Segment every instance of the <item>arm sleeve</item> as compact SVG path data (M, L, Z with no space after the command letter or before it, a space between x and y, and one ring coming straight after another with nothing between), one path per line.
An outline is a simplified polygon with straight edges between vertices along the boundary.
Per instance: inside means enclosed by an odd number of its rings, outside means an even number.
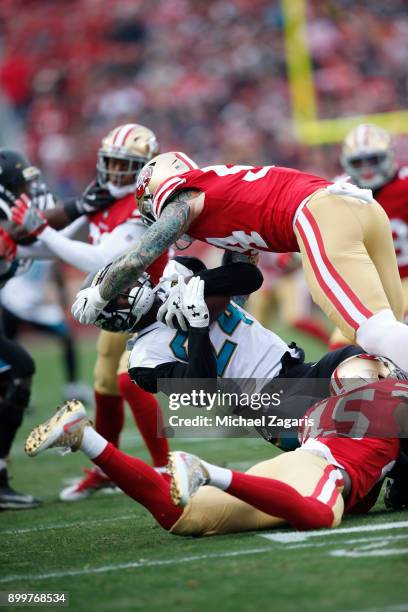
M199 272L198 276L205 281L205 295L222 295L226 296L245 295L255 292L260 288L263 282L263 276L260 270L253 264L241 262L218 267L213 269L209 269Z
M93 272L105 266L116 258L128 251L141 237L144 231L144 226L129 222L121 225L114 229L107 238L98 245L93 245L73 240L50 228L46 228L42 233L40 237L41 242L58 256L62 260L85 272Z
M40 240L38 240L29 246L18 246L17 253L17 257L24 259L56 259L59 257L57 253L48 247ZM59 232L54 231L59 235L67 238L79 240L81 239L86 240L86 238L88 223L86 218L82 217Z
M138 367L129 369L129 374L133 381L137 383L142 389L153 393L157 393L157 380L160 378L178 378L195 379L204 378L217 379L217 366L215 354L209 338L209 328L191 328L190 326L188 343L189 349L189 360L188 364L176 361L160 364L154 368Z

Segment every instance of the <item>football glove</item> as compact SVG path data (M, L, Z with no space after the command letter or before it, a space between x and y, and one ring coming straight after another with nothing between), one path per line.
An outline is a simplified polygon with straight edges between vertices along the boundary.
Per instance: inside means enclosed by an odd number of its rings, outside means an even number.
M12 262L16 256L16 252L17 248L16 244L9 234L0 226L0 258L6 259L8 262Z
M12 220L19 226L24 228L29 237L38 237L44 230L48 226L48 222L43 213L33 205L31 201L26 194L22 194L16 201L12 211Z
M97 182L93 181L85 190L83 194L76 201L76 207L81 214L89 214L107 208L117 201L110 193L108 190L100 186Z
M178 278L178 283L171 288L167 299L158 310L157 315L157 320L168 325L171 329L176 329L176 325L174 321L174 316L179 326L183 331L187 331L187 325L181 309L181 287L184 282L184 277L180 275Z
M204 298L204 288L205 284L203 280L198 277L192 277L186 286L184 281L184 277L180 277L179 281L181 297L181 309L190 326L197 328L201 328L209 326L209 311Z
M82 324L93 324L108 302L108 300L104 300L101 296L98 286L93 286L81 290L77 293L75 301L72 306L71 311L75 319Z
M390 479L387 480L384 495L384 503L387 510L402 510L408 508L408 485L405 479L398 478L394 480Z

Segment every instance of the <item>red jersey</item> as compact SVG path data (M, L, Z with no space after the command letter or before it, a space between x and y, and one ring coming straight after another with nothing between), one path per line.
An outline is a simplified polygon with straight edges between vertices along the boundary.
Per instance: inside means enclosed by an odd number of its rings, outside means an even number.
M188 229L188 233L191 237L225 249L250 254L256 251L291 252L299 250L293 227L294 216L301 202L316 191L329 186L330 182L317 176L305 173L289 168L269 166L258 166L218 165L189 171L164 181L155 193L153 207L155 218L159 218L166 202L178 191L188 189L198 190L205 194L204 209Z
M128 221L134 221L142 223L140 213L136 205L134 194L130 194L119 199L113 204L107 208L87 215L89 223L89 239L92 244L99 244L104 234L110 233L118 226Z
M105 235L109 234L118 226L129 221L141 224L145 230L147 229L143 224L133 193L119 199L110 207L87 215L89 222L89 239L92 244L99 244ZM146 271L151 277L154 284L157 284L168 261L168 252L165 252L148 267Z
M351 492L346 503L346 510L349 510L364 499L379 480L383 478L393 466L400 452L399 426L394 417L394 411L401 401L408 401L408 383L394 379L387 379L366 385L358 389L329 398L316 404L305 415L313 421L313 425L302 428L299 435L302 446L307 450L321 450L329 462L346 470L351 480Z
M392 229L399 270L401 278L408 278L408 167L401 167L393 179L374 193L376 199L384 209L389 217Z

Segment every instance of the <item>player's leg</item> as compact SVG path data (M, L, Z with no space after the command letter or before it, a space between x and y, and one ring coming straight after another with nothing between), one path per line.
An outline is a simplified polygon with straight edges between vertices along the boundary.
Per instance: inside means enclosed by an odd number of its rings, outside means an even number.
M29 435L25 444L26 453L30 456L35 456L50 448L69 448L73 451L80 450L86 455L116 483L125 493L148 509L160 525L165 529L169 530L177 522L183 511L171 501L169 481L160 476L152 467L138 459L125 454L115 447L93 429L87 417L84 406L80 402L72 401L66 403L49 420L35 428Z
M328 345L329 350L335 350L339 348L343 347L349 344L350 341L346 338L339 328L335 328L330 337Z
M119 438L124 422L124 403L117 385L117 372L120 360L124 350L128 336L123 334L117 334L101 331L97 343L97 358L94 373L95 421L95 429L107 440L115 446L119 445ZM110 488L114 486L110 478L99 468L85 469L85 476L76 483L64 488L60 493L60 499L64 501L77 501L88 497L95 492L104 488Z
M126 400L131 410L137 426L142 436L151 455L153 464L158 470L164 471L166 466L169 449L168 441L162 432L164 427L161 410L157 400L154 395L143 390L130 379L127 368L130 353L126 350L122 355L118 370L118 387L122 397Z
M34 362L25 349L15 342L0 336L0 467L0 509L23 509L36 507L41 503L32 496L17 492L9 485L8 470L6 460L9 454L17 432L22 423L25 411L29 404L31 389L31 379L35 370Z
M295 223L295 231L301 252L305 274L314 300L350 341L357 343L367 352L386 355L404 369L408 369L408 354L405 348L408 343L408 328L396 320L402 316L402 292L389 223L382 208L375 201L365 204L354 198L328 195L320 191L301 211ZM372 243L375 237L387 267L387 279L383 266L377 267L378 259L373 260L372 255L375 249Z
M258 524L253 524L248 528L257 529L278 525L284 521L299 529L308 529L337 526L341 521L344 510L344 502L341 494L344 484L341 472L322 458L306 451L300 450L279 455L271 460L256 465L245 474L210 464L185 453L170 453L170 467L172 474L172 497L176 503L185 504L201 485L209 484L218 488L237 498L271 518L271 524L266 525L260 520ZM194 506L194 496L190 502ZM241 530L245 530L248 526L243 526Z
M281 277L277 282L276 289L276 293L278 305L279 318L284 324L325 343L326 344L328 340L328 334L323 324L317 318L312 316L311 311L311 302L310 293L305 282L303 272L298 269Z

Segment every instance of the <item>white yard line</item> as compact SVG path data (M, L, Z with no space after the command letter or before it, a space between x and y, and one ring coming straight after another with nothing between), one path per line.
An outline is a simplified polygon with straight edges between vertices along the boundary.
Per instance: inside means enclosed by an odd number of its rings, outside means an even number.
M293 531L272 533L258 534L259 536L274 542L285 543L292 543L306 541L310 538L332 536L353 533L359 533L379 531L404 528L408 527L408 521L399 521L397 522L377 523L368 525L364 525L352 527L347 527L331 529L325 529L300 532Z
M211 559L227 558L266 553L275 551L272 547L261 547L252 549L195 555L181 557L170 559L143 559L133 562L102 566L56 572L50 572L39 574L16 574L3 577L0 577L0 583L46 580L54 578L61 578L69 576L78 576L111 572L149 567L176 565Z
M59 529L66 529L94 525L96 526L108 522L114 522L124 520L134 520L137 515L133 514L129 515L114 516L107 518L95 519L61 523L40 525L28 528L20 528L4 529L0 530L0 535L19 535L27 533Z
M341 544L348 545L352 545L359 544L380 542L381 543L386 543L393 542L399 540L408 540L408 533L403 535L391 535L373 536L358 538L350 539L342 541ZM339 545L339 541L328 540L323 541L325 542L318 542L312 541L304 543L298 544L289 544L284 550L292 550L322 547L326 547L335 544Z

